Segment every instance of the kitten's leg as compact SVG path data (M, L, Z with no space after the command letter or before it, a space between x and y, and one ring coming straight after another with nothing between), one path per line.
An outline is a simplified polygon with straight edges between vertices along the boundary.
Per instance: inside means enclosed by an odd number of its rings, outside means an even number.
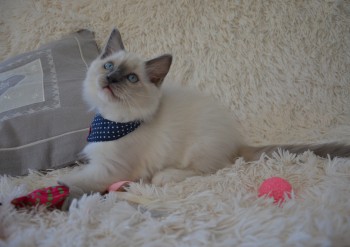
M104 166L92 164L87 164L82 169L76 170L71 172L59 179L59 183L68 186L68 187L78 189L84 193L99 192L105 192L112 183L124 179L120 177L116 173Z
M158 172L153 176L152 180L152 184L159 185L157 186L162 186L165 184L173 182L179 182L184 180L188 177L199 175L201 175L200 174L192 170L186 170L170 168L168 168Z

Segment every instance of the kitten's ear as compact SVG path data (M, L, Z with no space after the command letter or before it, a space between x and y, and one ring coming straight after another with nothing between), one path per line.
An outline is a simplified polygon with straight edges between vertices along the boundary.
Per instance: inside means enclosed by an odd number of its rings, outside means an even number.
M156 86L160 86L162 83L170 68L172 61L172 55L168 54L164 54L166 55L163 55L148 61L145 64L147 74L151 82L155 84Z
M124 46L122 40L121 35L118 29L113 29L112 31L105 47L103 50L101 57L102 59L105 58L110 55L121 50L124 50Z

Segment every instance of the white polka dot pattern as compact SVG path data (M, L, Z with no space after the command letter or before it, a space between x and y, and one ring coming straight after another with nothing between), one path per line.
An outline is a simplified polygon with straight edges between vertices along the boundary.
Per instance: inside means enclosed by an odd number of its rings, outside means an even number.
M142 121L134 121L122 123L118 122L111 121L107 119L105 119L99 114L97 114L94 119L90 127L90 130L89 135L87 139L88 142L101 142L117 140L117 139L121 138L137 129L140 125Z

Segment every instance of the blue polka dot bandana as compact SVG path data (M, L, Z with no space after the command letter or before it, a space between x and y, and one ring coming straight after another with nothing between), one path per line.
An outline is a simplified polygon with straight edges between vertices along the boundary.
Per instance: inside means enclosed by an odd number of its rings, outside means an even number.
M118 122L114 122L103 118L100 114L97 114L94 119L90 127L90 131L89 135L87 139L88 142L101 142L117 140L117 139L121 138L130 133L139 127L141 123L141 121L134 121L122 123Z

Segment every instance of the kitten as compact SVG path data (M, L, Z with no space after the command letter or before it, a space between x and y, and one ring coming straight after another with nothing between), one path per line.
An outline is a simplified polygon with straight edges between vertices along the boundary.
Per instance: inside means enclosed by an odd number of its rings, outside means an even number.
M89 160L88 164L81 169L62 178L59 183L79 188L84 192L103 192L113 183L124 180L135 181L140 180L149 181L157 185L163 185L170 182L178 182L192 176L212 173L232 163L236 157L242 156L249 160L259 158L263 152L273 152L278 146L273 146L257 148L244 145L238 133L236 125L231 117L209 98L203 96L191 91L173 87L172 84L161 86L170 68L172 61L172 56L167 54L145 62L136 55L125 50L119 31L115 29L111 34L106 45L101 54L90 66L84 84L84 98L91 107L98 114L93 122L88 144L83 151ZM301 152L309 149L319 151L318 155L325 156L329 152L318 147L304 146L285 146L295 152ZM330 145L342 150L339 154L349 156L349 147ZM336 156L338 150L334 150Z

